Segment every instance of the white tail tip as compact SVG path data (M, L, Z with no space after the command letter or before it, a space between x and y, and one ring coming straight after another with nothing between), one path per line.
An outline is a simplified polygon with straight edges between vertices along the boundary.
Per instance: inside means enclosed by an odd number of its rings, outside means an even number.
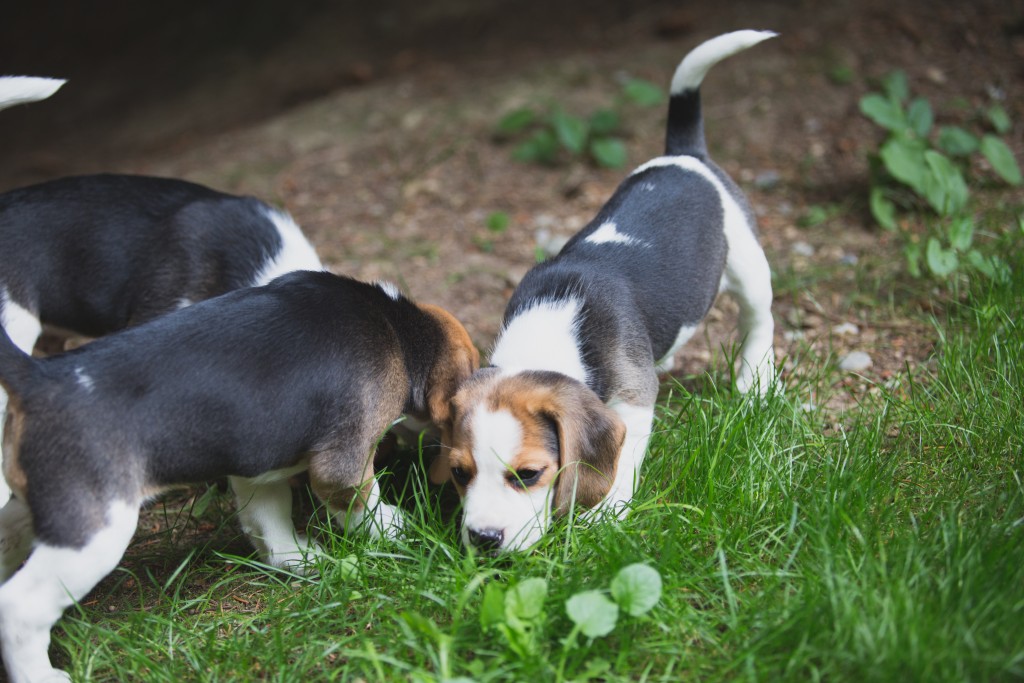
M671 83L670 94L676 95L689 90L694 90L699 87L709 69L721 60L753 46L778 34L772 31L740 30L715 37L699 45L687 54L677 68Z
M66 81L62 79L17 76L0 77L0 109L20 104L42 100L47 98L54 94Z

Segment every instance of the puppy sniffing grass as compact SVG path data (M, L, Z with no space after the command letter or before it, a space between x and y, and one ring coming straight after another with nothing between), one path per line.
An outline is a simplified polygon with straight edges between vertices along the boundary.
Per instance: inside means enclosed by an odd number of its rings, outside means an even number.
M236 497L242 526L266 563L281 567L301 563L309 547L292 526L289 476L308 469L312 488L344 528L391 535L402 527L400 512L381 502L371 460L377 440L402 413L447 427L450 402L458 386L477 368L480 358L462 324L441 308L413 303L390 285L371 285L327 273L303 271L286 275L265 286L240 290L188 307L58 356L36 360L21 351L5 333L0 333L0 383L10 395L4 446L4 474L15 494L0 512L0 566L8 580L0 588L0 643L7 672L13 682L66 679L47 659L50 630L65 608L78 600L117 565L135 531L140 504L169 487L228 476Z
M125 175L102 174L58 179L0 194L0 324L18 347L29 353L44 329L96 338L238 288L265 284L279 275L295 270L320 270L322 266L314 250L290 215L254 198L234 196L181 180ZM0 108L46 98L56 92L63 80L4 76L0 80ZM0 481L0 504L10 496ZM0 390L0 416L8 397Z
M775 35L771 32L739 31L714 38L698 46L681 61L672 80L665 154L642 165L627 178L590 224L572 238L556 257L531 269L514 292L488 367L480 371L455 395L453 431L444 437L451 450L431 468L434 481L451 479L464 499L463 537L466 544L493 551L523 550L538 541L554 514L563 514L575 505L590 508L604 504L621 514L631 500L650 434L658 388L657 371L670 368L674 354L691 337L721 291L732 293L739 302L741 344L738 389L765 394L774 378L772 291L769 265L757 241L754 215L740 189L707 155L698 87L713 64Z

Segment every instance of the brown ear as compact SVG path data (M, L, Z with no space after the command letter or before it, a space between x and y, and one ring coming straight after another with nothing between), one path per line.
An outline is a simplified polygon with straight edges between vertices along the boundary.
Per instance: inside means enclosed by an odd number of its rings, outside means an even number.
M440 307L420 303L420 308L434 319L440 326L443 340L430 373L426 390L426 401L430 419L443 430L450 422L452 413L451 401L462 382L469 378L479 366L480 360L479 353L462 324L450 313Z
M557 514L566 514L574 504L587 508L595 507L604 499L614 482L619 456L625 437L626 428L620 417L605 405L595 393L583 384L559 375L551 385L550 397L538 411L553 420L557 425L560 453L560 471L555 487L553 508Z
M452 444L452 431L449 419L440 426L441 434L441 440L438 452L429 468L428 474L428 478L431 484L438 485L447 482L450 476L450 470L448 454Z

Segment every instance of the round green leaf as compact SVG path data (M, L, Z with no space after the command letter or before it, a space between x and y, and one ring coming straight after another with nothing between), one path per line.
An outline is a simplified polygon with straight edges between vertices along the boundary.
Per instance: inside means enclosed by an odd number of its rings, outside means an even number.
M880 126L891 131L903 130L907 124L905 116L899 104L877 93L872 93L860 99L860 109L863 114Z
M614 138L600 138L592 141L590 147L590 152L595 161L600 165L607 168L619 168L626 164L627 158L627 154L625 146L622 141Z
M951 155L956 156L966 156L976 151L979 145L978 139L973 135L962 128L954 126L949 126L940 128L937 141L939 148Z
M876 221L884 228L891 231L897 229L896 216L896 206L891 200L887 198L883 189L878 187L871 189L870 198L870 204L871 212Z
M528 140L518 146L512 153L513 158L519 161L549 164L554 163L558 149L558 142L554 134L548 129L537 130Z
M986 135L981 139L980 150L999 176L1009 184L1015 186L1021 184L1022 180L1021 172L1012 151L1002 140L992 135Z
M1010 131L1012 125L1008 115L1004 108L1000 104L995 104L988 109L987 114L990 122L993 126L997 133L1003 135Z
M618 615L618 606L599 591L593 590L579 593L566 600L566 611L569 617L580 629L583 634L591 638L601 637L610 633L616 626Z
M497 583L491 582L486 585L484 591L479 614L479 619L481 627L485 630L490 627L505 622L505 607L506 593L503 587Z
M606 136L612 134L620 126L620 117L616 112L610 109L600 109L592 114L589 121L592 134L596 136Z
M964 207L969 197L969 191L960 169L942 154L933 150L928 150L923 154L928 167L924 179L924 195L935 211L942 215L954 214Z
M524 620L531 620L537 618L543 613L547 592L547 583L545 579L536 577L523 580L505 594L505 602L506 614Z
M899 102L905 102L909 97L909 85L907 76L904 71L897 69L890 73L882 79L883 90L892 99Z
M662 580L658 571L646 564L639 563L629 565L620 570L611 583L610 589L613 598L623 610L632 616L639 616L648 612L659 602L662 591Z
M497 128L498 132L505 135L511 135L519 132L534 123L537 118L535 112L527 108L519 108L505 115L499 122Z
M910 103L907 112L907 119L910 126L919 137L923 138L927 136L933 125L934 117L932 109L928 101L923 98L917 98Z
M955 251L943 248L937 239L933 237L929 239L926 250L926 261L933 274L939 277L946 277L956 271L959 265L959 260Z
M887 170L894 178L908 185L919 193L923 193L926 164L924 157L924 148L918 141L900 137L893 137L880 148L879 154Z
M626 98L635 104L643 106L654 106L660 104L664 99L665 95L663 89L659 86L645 80L639 79L631 79L624 86L623 91Z
M560 111L552 113L551 122L558 140L561 145L575 154L580 154L583 150L588 136L589 126L587 121Z
M973 241L974 227L975 229L973 216L967 215L955 218L949 222L948 232L951 247L958 252L965 252L970 248Z

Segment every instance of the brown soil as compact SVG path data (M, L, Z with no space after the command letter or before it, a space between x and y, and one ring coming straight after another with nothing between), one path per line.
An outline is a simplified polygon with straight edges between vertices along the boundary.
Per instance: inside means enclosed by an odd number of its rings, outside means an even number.
M871 225L866 209L868 151L876 149L881 135L858 111L858 100L883 74L899 66L946 119L965 120L996 96L1016 122L1024 121L1024 5L997 0L970 3L866 2L724 3L698 8L663 2L472 3L448 0L351 13L326 7L300 9L256 8L242 20L196 4L177 14L145 18L135 4L122 2L103 30L77 30L91 19L68 8L54 27L22 14L0 31L4 68L72 78L52 100L2 114L0 189L66 174L106 170L183 177L227 191L257 195L291 210L332 270L362 278L395 280L413 297L447 306L463 320L481 349L490 347L511 290L534 261L539 229L565 236L587 223L626 173L572 161L550 169L516 162L492 134L501 115L519 106L557 103L581 115L612 103L628 75L666 84L680 58L700 40L735 28L773 28L782 36L717 65L703 87L709 143L714 157L745 188L758 211L763 242L776 275L777 348L792 374L802 359L862 349L875 363L863 375L875 382L929 358L934 339L929 327L896 317L891 302L904 302L920 287L907 288L899 246ZM721 347L734 342L732 304L724 300L713 310L704 332L684 350L680 377L723 366ZM664 109L626 108L625 131L631 167L662 151ZM488 215L506 211L511 223L500 234L487 229ZM1008 138L1015 151L1024 149L1024 126L1018 124ZM46 46L32 40L44 28L57 34ZM853 333L834 330L845 321L858 325ZM928 311L942 301L910 301ZM860 383L837 375L836 383Z

